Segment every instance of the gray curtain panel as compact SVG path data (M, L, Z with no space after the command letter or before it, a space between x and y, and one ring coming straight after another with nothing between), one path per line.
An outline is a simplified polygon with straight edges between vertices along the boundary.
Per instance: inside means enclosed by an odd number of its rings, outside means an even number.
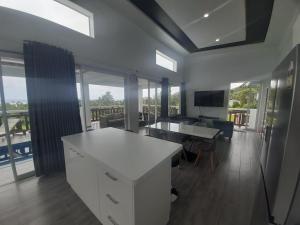
M75 70L75 64L73 54L66 50L40 43L25 41L23 46L28 99L30 122L33 156L37 176L50 174L57 171L65 170L63 146L61 139L62 136L69 135L82 132L82 127L80 118L79 105L77 97Z
M168 103L169 87L169 82L168 78L163 78L162 80L162 84L161 101L161 119L167 119L168 117Z

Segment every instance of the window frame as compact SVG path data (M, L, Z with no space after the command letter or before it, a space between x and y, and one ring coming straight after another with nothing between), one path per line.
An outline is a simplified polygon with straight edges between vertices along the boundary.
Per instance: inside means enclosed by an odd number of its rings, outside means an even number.
M66 28L92 38L96 37L95 36L94 27L94 17L93 13L84 8L69 0L49 0L49 2L47 0L47 3L50 3L49 5L46 4L45 5L50 7L51 10L52 8L51 14L52 13L54 5L50 5L50 4L56 4L61 6L58 7L62 7L61 10L65 10L65 12L68 10L80 14L82 18L79 19L81 19L88 20L88 24L84 24L84 29L79 29L81 28L75 25L77 24L72 24L64 23L64 21L60 19L62 18L56 20L52 17L39 11L43 11L40 7L34 8L27 6L25 7L17 6L14 1L10 3L4 1L4 2L0 4L0 7L6 8L33 16L47 21ZM43 2L41 2L39 6L43 7L44 9L44 5ZM60 16L64 16L63 11L61 11ZM88 28L88 33L87 31Z
M94 17L93 13L82 7L74 3L69 0L53 0L55 1L75 11L76 11L81 14L87 17L88 17L89 21L89 37L94 38L95 38L94 25ZM80 33L82 32L76 31ZM71 29L70 27L69 29Z
M164 68L173 72L177 72L177 70L178 64L176 60L170 57L158 50L156 50L156 65L160 66L160 67ZM173 68L172 69L165 67L167 66L163 66L163 65L158 63L157 57L158 55L166 60L168 60L171 64L172 62L173 67L172 65Z

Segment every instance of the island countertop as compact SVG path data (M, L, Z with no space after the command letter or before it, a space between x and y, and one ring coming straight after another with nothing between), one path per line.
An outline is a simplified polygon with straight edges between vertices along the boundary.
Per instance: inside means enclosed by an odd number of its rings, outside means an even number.
M182 145L175 143L137 134L130 132L114 128L105 128L88 132L62 137L63 142L67 143L82 153L87 154L91 157L112 169L129 180L135 182L153 169L166 159L170 158L182 149Z

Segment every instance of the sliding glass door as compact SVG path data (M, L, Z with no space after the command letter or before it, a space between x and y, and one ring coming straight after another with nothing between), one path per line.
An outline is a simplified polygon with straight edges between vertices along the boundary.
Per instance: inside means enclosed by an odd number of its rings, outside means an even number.
M1 86L4 87L0 89L2 99L1 110L0 146L0 170L7 175L7 178L0 177L0 183L8 183L15 180L34 175L34 167L32 153L30 129L26 84L24 68L22 60L3 58L1 58ZM13 174L13 178L10 174ZM8 170L9 167L11 171Z
M180 86L170 86L169 91L169 104L168 108L169 116L171 117L176 116L180 114Z
M3 96L3 91L1 91L0 100L0 175L0 186L1 186L5 184L13 182L15 179L15 172L13 169L10 156L11 156L10 151L8 147L8 139L9 135L6 131L7 123L7 119L5 113L5 104ZM1 73L0 76L0 90L3 90L3 83Z
M124 129L125 124L124 105L124 78L120 76L117 76L105 73L101 73L92 71L89 71L82 74L83 78L83 82L82 87L84 101L83 99L82 103L85 109L82 114L84 114L86 127L87 130L91 130L108 127L113 127L121 129Z
M257 118L260 98L261 86L260 82L251 81L253 82L247 82L231 83L229 98L228 120L234 122L235 128L237 131L250 130L255 130L257 126Z
M148 80L140 78L138 79L139 107L139 122L140 127L145 125L152 124L158 121L160 117L161 109L161 85L160 83L152 82Z

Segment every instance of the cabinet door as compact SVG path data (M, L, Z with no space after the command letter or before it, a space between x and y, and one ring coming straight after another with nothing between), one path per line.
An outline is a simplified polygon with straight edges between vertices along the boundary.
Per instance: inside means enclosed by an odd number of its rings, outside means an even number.
M64 153L65 157L66 175L67 181L75 191L76 193L78 188L78 187L75 186L77 185L76 178L76 160L77 162L79 158L75 151L74 151L72 147L71 147L67 144L64 143Z
M83 156L83 157L80 162L79 169L81 171L77 171L79 178L82 199L88 207L94 214L99 220L99 200L98 183L97 168L94 162L86 156Z
M94 214L99 219L99 203L98 186L98 182L97 169L95 163L89 158L85 155L81 153L77 150L66 144L64 146L66 166L67 180L71 187L87 206Z

